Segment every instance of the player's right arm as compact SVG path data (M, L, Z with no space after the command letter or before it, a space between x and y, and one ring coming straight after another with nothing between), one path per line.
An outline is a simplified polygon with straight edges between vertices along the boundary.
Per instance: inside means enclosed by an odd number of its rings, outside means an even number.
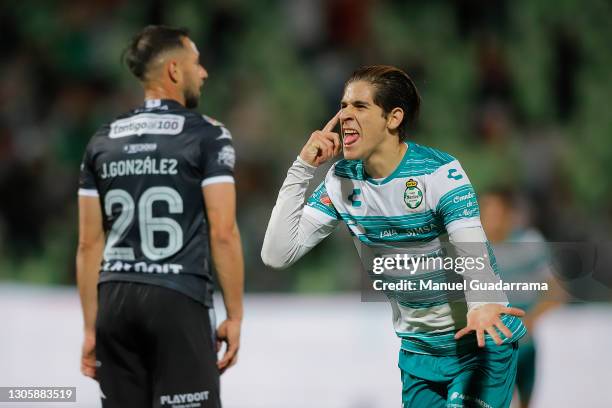
M78 203L78 245L76 259L77 282L82 308L84 323L84 339L82 347L81 366L81 371L84 375L95 378L95 365L96 361L95 352L95 326L97 310L97 288L100 266L102 261L105 239L102 210L99 199L99 195L96 184L94 167L91 152L91 145L88 145L82 162L79 180Z
M84 375L95 378L95 325L97 309L97 285L105 238L102 225L102 213L98 197L81 196L79 198L79 236L76 260L77 270L77 280L84 318L84 340L82 349L81 370Z
M338 218L323 184L315 191L309 200L309 204L313 207L311 212L304 212L304 202L307 188L318 166L340 153L341 147L340 136L332 130L339 120L337 113L322 130L313 132L300 154L289 170L286 178L281 188L266 231L261 253L262 260L265 264L274 268L284 268L291 265L332 232L338 224ZM325 199L330 202L321 203L320 199Z

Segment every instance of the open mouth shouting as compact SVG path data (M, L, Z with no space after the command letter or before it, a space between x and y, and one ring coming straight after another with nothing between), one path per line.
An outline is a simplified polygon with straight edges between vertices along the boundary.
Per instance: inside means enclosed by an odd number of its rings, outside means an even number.
M359 132L357 130L350 128L343 128L343 143L344 147L349 147L355 143L356 143L360 136Z

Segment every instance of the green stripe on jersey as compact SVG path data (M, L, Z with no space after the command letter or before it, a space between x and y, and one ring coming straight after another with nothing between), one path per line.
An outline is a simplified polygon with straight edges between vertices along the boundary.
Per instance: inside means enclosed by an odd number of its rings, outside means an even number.
M335 164L334 173L336 176L356 180L367 181L376 185L384 184L395 178L400 178L426 175L435 172L438 168L455 160L453 156L439 150L410 142L406 153L404 157L394 172L382 181L376 181L366 177L362 160L340 160Z
M334 209L317 201L308 201L307 204L309 207L314 208L336 219L339 219L338 214Z
M437 170L442 166L456 160L453 156L439 150L414 143L409 143L409 157L402 168L396 173L396 177L401 177L420 176L434 173Z
M487 239L486 243L487 253L488 251L489 262L495 274L499 276L499 268L496 257L494 253L493 248L489 241Z
M439 163L439 167L446 164L456 160L454 157L449 154L434 148L429 147L420 145L416 143L409 143L409 147L411 155L411 160L418 160L429 159L434 160Z
M414 227L419 224L432 222L435 218L435 213L431 210L421 212L396 216L362 216L352 215L348 213L340 213L341 217L345 220L351 219L364 226L389 225L389 226L407 223Z
M335 164L334 173L337 176L357 180L364 180L363 163L359 160L340 160Z

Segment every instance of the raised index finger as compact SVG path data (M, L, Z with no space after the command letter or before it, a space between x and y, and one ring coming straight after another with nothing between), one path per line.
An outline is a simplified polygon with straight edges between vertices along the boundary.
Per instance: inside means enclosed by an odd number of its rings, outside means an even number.
M338 111L332 119L326 124L322 130L324 132L331 132L334 128L338 122L339 118L340 111Z

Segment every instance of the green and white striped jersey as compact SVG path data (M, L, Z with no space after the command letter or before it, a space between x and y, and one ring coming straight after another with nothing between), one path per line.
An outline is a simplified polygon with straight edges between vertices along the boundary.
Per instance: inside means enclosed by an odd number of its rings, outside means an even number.
M448 235L465 228L481 228L480 215L476 194L465 172L458 161L447 153L414 143L408 143L408 148L401 162L391 175L383 179L371 179L365 172L363 162L358 160L340 160L331 167L324 180L306 202L303 215L322 226L331 227L344 222L352 235L363 265L369 272L374 258L404 254L412 256L440 257L445 255L449 245L443 243ZM438 291L430 290L417 294L411 292L386 292L392 306L394 327L398 336L402 338L402 348L419 353L446 355L462 353L476 346L475 336L465 336L458 341L454 340L454 333L465 326L468 304L463 293L451 295ZM445 269L435 270L420 268L414 275L406 276L405 272L394 275L393 271L386 272L384 278L391 281L400 279L431 280L437 282L462 281L461 277L453 271ZM514 334L504 342L514 342L526 333L519 318L504 314L502 321ZM495 259L487 242L483 247L488 249L488 267L491 274L496 272ZM487 344L494 343L487 334Z

